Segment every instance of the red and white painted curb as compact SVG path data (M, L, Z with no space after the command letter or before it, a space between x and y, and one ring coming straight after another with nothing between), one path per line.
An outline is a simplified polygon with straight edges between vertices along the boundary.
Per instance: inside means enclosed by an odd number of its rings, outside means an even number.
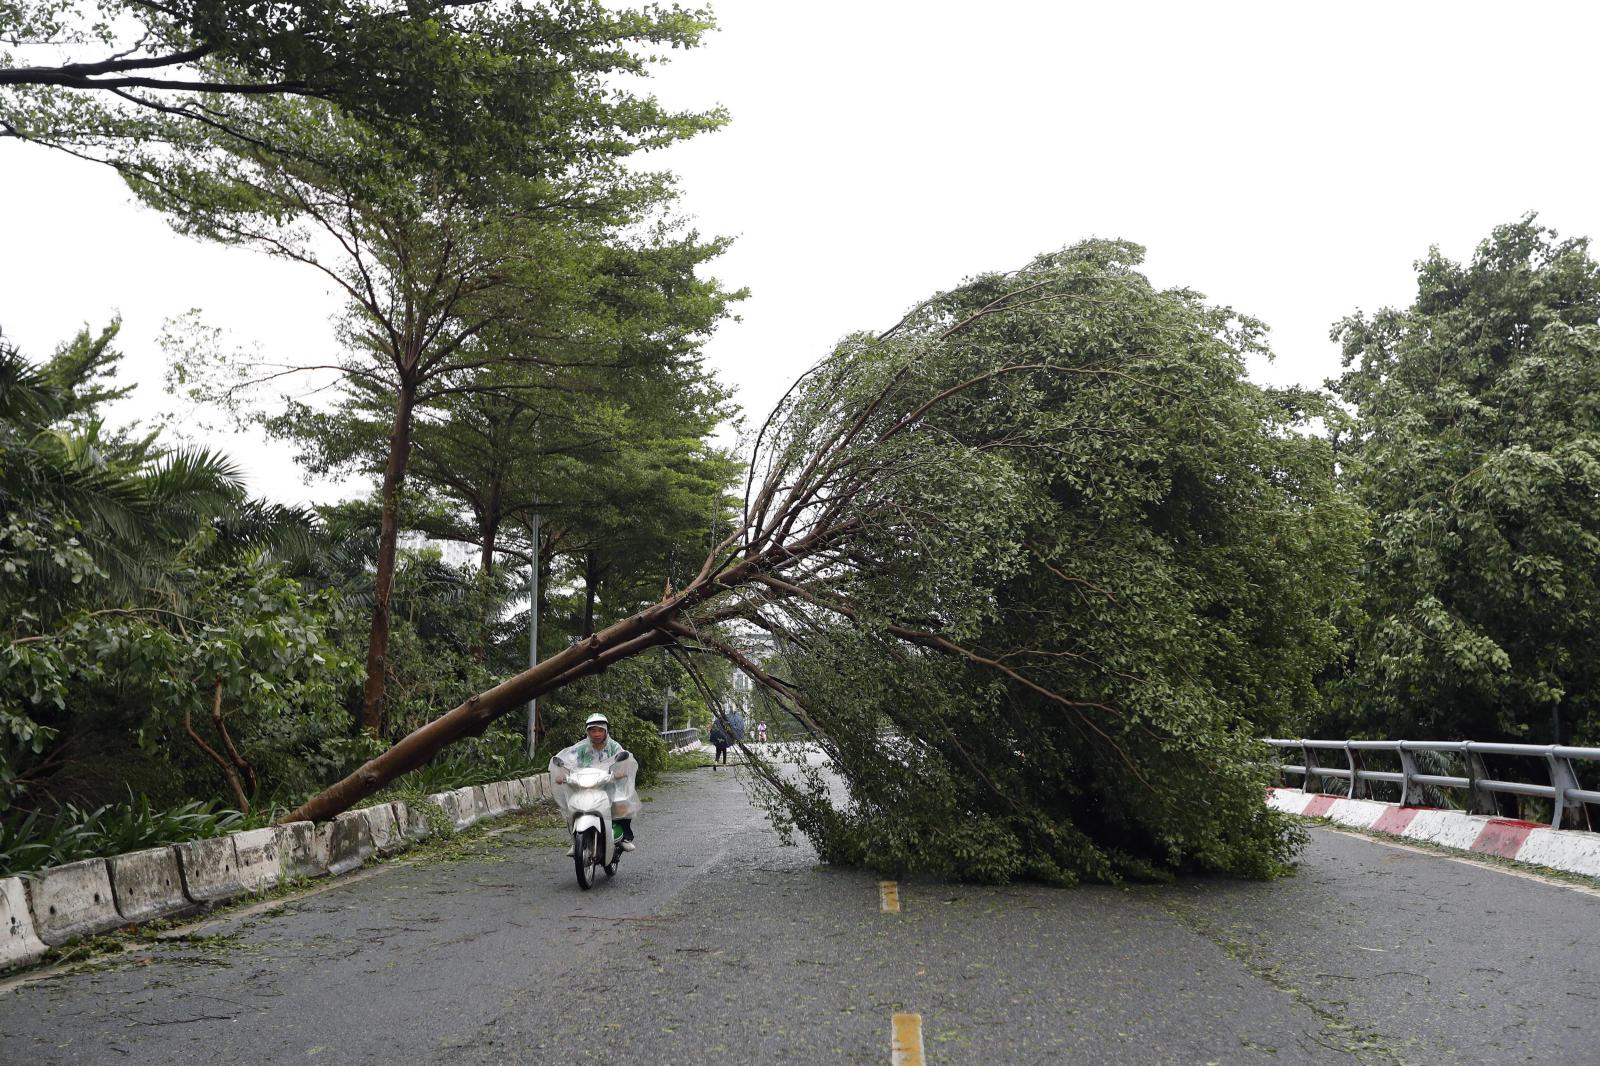
M1407 807L1290 789L1269 789L1267 805L1285 813L1328 819L1338 824L1474 853L1489 855L1591 877L1600 877L1600 833L1572 830L1555 830L1541 824L1438 809Z

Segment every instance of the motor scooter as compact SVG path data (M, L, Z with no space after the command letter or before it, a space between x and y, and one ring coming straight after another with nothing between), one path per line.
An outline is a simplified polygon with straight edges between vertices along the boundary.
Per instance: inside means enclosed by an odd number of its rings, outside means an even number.
M578 885L585 890L591 889L596 879L596 868L602 869L608 878L616 874L622 854L622 829L613 823L614 789L618 782L628 792L634 767L630 753L624 752L618 755L612 767L573 768L559 756L551 762L565 771L565 780L556 786L563 789L563 813L567 814L573 845L572 851Z

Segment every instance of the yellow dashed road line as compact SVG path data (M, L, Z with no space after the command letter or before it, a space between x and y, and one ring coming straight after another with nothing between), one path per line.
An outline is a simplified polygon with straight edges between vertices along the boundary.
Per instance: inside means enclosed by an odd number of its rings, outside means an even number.
M920 1015L913 1013L895 1013L892 1017L891 1042L891 1066L924 1066L924 1051ZM879 882L880 896L880 911L887 913L899 913L901 908L897 881L886 880Z
M891 1059L892 1066L924 1066L924 1052L921 1025L921 1015L912 1013L895 1013L892 1020L892 1036Z

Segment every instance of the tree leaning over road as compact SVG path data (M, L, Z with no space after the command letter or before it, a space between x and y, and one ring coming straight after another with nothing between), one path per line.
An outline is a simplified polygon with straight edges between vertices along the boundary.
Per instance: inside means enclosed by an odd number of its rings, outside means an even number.
M856 805L843 813L818 791L769 778L798 824L832 858L979 878L1108 878L1190 868L1263 876L1282 868L1294 836L1259 803L1267 769L1253 738L1313 694L1312 676L1332 654L1335 634L1325 606L1344 593L1360 526L1355 509L1335 494L1328 445L1295 431L1304 397L1275 396L1243 381L1242 353L1261 350L1259 326L1184 291L1155 291L1137 271L1141 248L1096 240L1038 260L1014 274L984 276L926 303L885 334L851 336L793 387L758 435L743 520L679 589L442 715L286 817L326 819L518 706L655 646L727 658L786 703L830 754ZM766 631L784 655L763 660L746 650L750 631ZM900 741L877 740L882 722L899 726Z

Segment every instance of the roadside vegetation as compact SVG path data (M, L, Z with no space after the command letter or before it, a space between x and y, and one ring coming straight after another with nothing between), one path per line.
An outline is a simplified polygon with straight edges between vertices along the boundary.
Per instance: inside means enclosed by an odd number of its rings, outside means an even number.
M721 112L673 113L639 87L664 50L694 47L712 23L695 9L474 1L396 10L359 0L250 9L110 3L115 19L77 0L0 0L0 133L110 165L181 233L274 256L316 273L346 298L326 358L270 367L232 351L202 313L173 323L168 384L179 403L221 412L296 454L310 473L354 478L364 491L314 510L253 499L232 462L165 422L119 422L118 323L83 331L47 354L0 343L0 849L9 868L286 817L325 818L380 795L413 795L536 771L600 709L649 776L670 763L656 732L743 713L820 745L851 797L840 807L822 780L757 764L775 811L832 861L986 881L1157 878L1194 870L1264 878L1289 868L1298 835L1263 805L1266 733L1600 742L1594 650L1600 522L1600 274L1583 240L1561 239L1530 218L1496 229L1467 264L1426 256L1414 305L1339 322L1347 369L1325 389L1264 389L1246 379L1245 358L1268 353L1265 324L1190 291L1152 287L1131 242L1089 240L934 295L887 329L846 336L756 425L738 456L713 441L738 410L700 351L742 298L710 273L727 241L698 234L676 214L673 177L647 169L647 151L721 126Z

